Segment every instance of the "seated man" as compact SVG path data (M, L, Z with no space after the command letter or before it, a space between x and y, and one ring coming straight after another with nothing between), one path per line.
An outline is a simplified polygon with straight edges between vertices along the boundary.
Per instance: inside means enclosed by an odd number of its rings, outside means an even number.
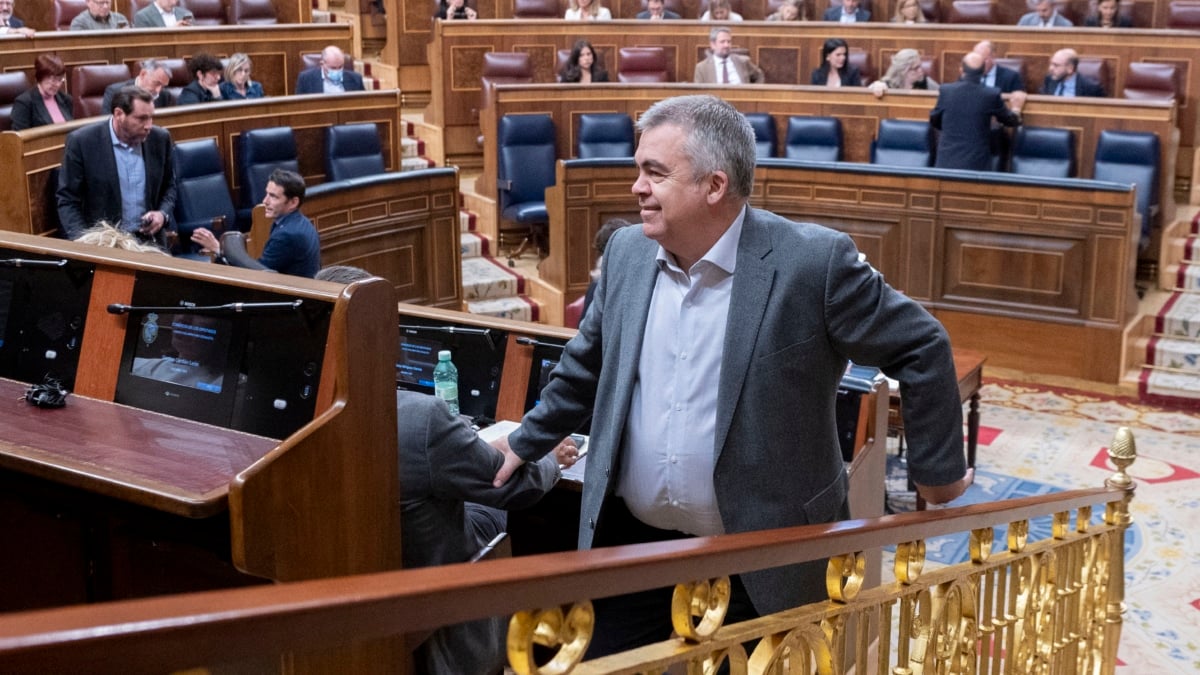
M258 262L268 268L277 272L312 278L320 269L320 240L314 226L299 210L305 194L305 185L303 177L293 171L277 169L272 172L268 181L263 202L267 217L274 219L263 253ZM216 256L217 260L223 262L220 242L210 230L199 226L193 232L191 240L200 246L202 253Z
M344 70L345 55L340 48L330 45L322 51L320 64L302 71L298 77L295 89L295 94L341 93L364 90L362 76L352 71Z
M761 84L765 82L764 72L747 56L732 53L732 31L726 27L715 27L710 32L710 52L707 58L696 65L694 71L694 82L708 84L735 84L752 83Z
M128 20L123 14L111 10L112 0L87 0L87 8L72 19L69 30L105 30L127 28L131 25Z
M665 9L665 5L664 0L647 0L646 9L636 15L636 19L647 20L656 20L679 19L681 18L678 13Z
M180 91L177 103L181 105L204 103L223 100L220 85L223 68L221 61L208 53L200 53L191 57L188 61L188 68L194 79Z
M189 10L179 6L179 0L156 0L135 13L133 26L140 28L167 28L179 26L191 26L195 15Z
M1069 27L1074 26L1072 22L1058 13L1051 0L1026 0L1032 11L1025 14L1020 18L1017 24L1019 26L1044 28L1059 27Z
M135 78L110 85L105 89L102 101L102 112L108 114L112 112L112 101L115 94L125 87L136 86L149 92L154 96L154 105L156 110L174 105L175 101L173 96L165 89L172 76L172 72L165 64L155 59L146 59L139 64L140 70Z
M1106 93L1102 84L1092 79L1077 73L1079 58L1075 51L1069 48L1057 51L1051 58L1046 76L1040 94L1067 97L1105 97Z
M979 54L984 60L984 74L982 82L987 86L997 88L1003 93L1010 93L1016 91L1024 91L1025 85L1021 73L996 63L995 44L985 39L974 46L973 51Z
M831 7L824 12L822 19L825 21L834 21L844 23L853 23L868 22L871 16L870 12L860 8L860 0L842 0L841 7Z
M35 33L34 29L25 26L24 22L20 19L13 15L14 7L14 0L0 0L0 35L32 37Z

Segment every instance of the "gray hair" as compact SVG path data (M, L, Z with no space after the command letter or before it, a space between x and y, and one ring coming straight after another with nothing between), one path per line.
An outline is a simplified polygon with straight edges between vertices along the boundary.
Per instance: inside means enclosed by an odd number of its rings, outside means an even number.
M686 134L682 150L692 160L693 180L698 181L720 169L729 176L729 193L744 199L749 197L752 189L756 159L754 132L746 118L728 102L711 95L689 95L662 100L651 106L638 120L638 129L643 133L662 125L675 125Z
M152 58L144 60L139 63L139 74L144 71L150 73L152 73L157 70L163 70L168 79L173 78L173 73L170 67L160 60Z
M732 31L730 27L724 26L716 26L710 29L709 42L715 41L719 34L723 32L728 33L732 36Z

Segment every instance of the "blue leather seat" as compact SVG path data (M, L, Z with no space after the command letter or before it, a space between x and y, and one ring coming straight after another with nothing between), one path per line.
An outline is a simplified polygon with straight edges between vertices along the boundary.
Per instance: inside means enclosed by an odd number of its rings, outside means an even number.
M548 114L506 115L501 118L497 136L498 156L497 175L501 221L500 228L500 245L504 246L506 237L521 236L522 240L515 253L509 256L509 264L531 244L540 249L548 228L548 218L544 195L545 189L555 183L556 152L554 123ZM516 226L505 227L508 223Z
M790 116L788 120L787 132L785 139L785 158L818 161L840 161L842 157L843 137L840 119L829 117Z
M299 173L298 157L293 133L291 127L272 127L246 131L241 135L238 167L240 172L240 206L238 212L238 226L243 231L248 231L254 206L262 201L270 174L279 167Z
M1100 134L1096 147L1093 175L1094 179L1134 185L1136 192L1136 211L1142 218L1140 247L1144 248L1150 244L1150 234L1159 210L1159 174L1160 142L1156 133L1104 130Z
M1011 161L1011 173L1056 178L1067 178L1076 176L1076 142L1074 132L1068 129L1022 126L1017 131L1014 140Z
M226 228L231 229L236 225L237 213L231 195L219 149L215 140L209 139L180 142L175 145L173 158L177 187L177 199L174 216L179 239L177 254L191 257L199 253L190 241L191 233L198 227L210 228L218 238ZM213 221L218 217L221 221L219 225Z
M877 137L871 144L871 163L897 166L920 167L933 166L934 154L933 131L928 121L884 119L880 123Z
M628 115L620 113L587 113L579 115L578 143L577 159L634 157L634 131L632 121Z
M776 156L777 135L774 118L768 113L744 113L755 133L756 157L760 158Z
M325 132L325 165L327 181L336 181L385 173L386 169L380 140L376 124L372 123L361 123L329 126Z

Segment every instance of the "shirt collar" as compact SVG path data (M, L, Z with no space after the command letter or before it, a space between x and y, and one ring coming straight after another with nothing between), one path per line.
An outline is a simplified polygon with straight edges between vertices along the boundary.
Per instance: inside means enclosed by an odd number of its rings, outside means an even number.
M735 271L738 245L748 207L743 206L731 224L718 240L696 263L706 261L732 275ZM673 256L659 244L656 260L660 268L669 267L676 269L680 269Z
M110 116L108 127L112 144L113 145L126 150L134 148L120 140L115 131L115 117Z

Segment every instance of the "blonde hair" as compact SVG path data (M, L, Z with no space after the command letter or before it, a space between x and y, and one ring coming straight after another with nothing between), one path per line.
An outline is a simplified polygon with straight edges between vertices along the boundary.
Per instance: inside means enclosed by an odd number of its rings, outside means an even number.
M905 89L905 74L912 66L921 64L921 55L916 49L906 48L897 52L892 56L891 64L882 79L890 89Z
M121 230L104 221L100 221L96 226L87 229L75 240L82 243L103 247L137 252L154 253L165 255L170 255L156 246L139 241L132 233Z
M234 74L238 69L244 66L250 69L251 65L251 61L248 55L240 51L229 56L226 62L223 75L225 80L232 83Z
M906 20L902 13L902 9L909 0L898 0L896 7L896 12L891 22L902 23ZM927 22L924 12L920 4L919 0L910 0L915 3L916 3L917 11L915 22L919 23L923 23Z
M600 0L591 0L586 11L593 17L598 17L600 8L601 7ZM569 8L572 10L581 10L577 0L569 0Z
M795 21L808 21L807 11L807 7L804 0L784 0L776 12L768 16L766 20L771 21L779 21L783 20L781 14L784 6L791 6L796 9L797 15Z

